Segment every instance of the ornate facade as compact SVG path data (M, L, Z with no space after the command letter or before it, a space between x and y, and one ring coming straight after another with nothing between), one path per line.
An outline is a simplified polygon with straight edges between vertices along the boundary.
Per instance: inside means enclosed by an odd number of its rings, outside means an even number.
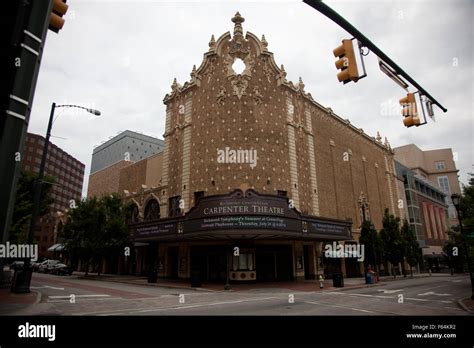
M324 241L339 240L354 243L358 240L359 226L364 219L371 219L380 229L384 209L401 216L394 165L393 153L387 140L383 144L380 135L372 137L315 101L300 78L298 83L288 82L283 65L277 66L264 35L260 39L249 31L244 35L242 24L245 20L238 12L232 19L234 30L221 35L217 40L212 36L201 66L192 68L190 80L181 85L175 79L164 101L166 105L165 146L162 159L161 179L157 187L127 194L125 199L131 203L131 229L138 243L149 243L138 256L141 269L157 265L159 276L188 278L195 269L206 280L222 280L226 275L225 264L239 278L240 268L254 271L252 279L310 279L336 266L349 275L360 275L359 263L348 260L324 260L321 252ZM300 230L285 234L280 227L257 227L239 228L224 218L239 218L249 221L251 216L261 220L277 218L290 230L296 225ZM229 250L237 246L249 258L242 262L235 254L230 262ZM219 210L207 210L218 213L205 216L205 208L228 207L222 215ZM218 219L214 229L207 229L206 219ZM198 219L203 219L201 227L206 233L196 233L195 226ZM337 229L341 226L348 227L348 234ZM265 208L254 210L254 204ZM332 240L329 231L335 231ZM246 281L251 274L245 273Z

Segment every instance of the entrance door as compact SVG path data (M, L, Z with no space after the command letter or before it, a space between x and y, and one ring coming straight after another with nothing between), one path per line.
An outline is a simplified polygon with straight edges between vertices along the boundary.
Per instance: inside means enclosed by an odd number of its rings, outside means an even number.
M310 246L306 245L303 246L304 272L304 276L305 280L314 279L316 279L315 278L314 274L311 274L310 261L311 259L312 261L312 256L310 252L312 252L312 248Z
M178 278L178 266L179 248L177 247L169 247L168 250L168 255L169 273L169 277L172 278Z
M195 246L191 247L191 271L199 273L201 281L214 281L225 282L227 275L227 264L226 247L222 245L217 246Z
M256 264L257 280L264 281L286 281L294 279L293 277L292 246L287 245L262 245L256 247Z

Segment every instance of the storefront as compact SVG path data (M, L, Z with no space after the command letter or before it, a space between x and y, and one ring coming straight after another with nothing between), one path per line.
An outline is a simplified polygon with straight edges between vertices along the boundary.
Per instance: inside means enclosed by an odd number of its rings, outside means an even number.
M136 243L149 243L145 255L138 255L139 259L146 257L147 268L158 270L158 276L164 278L189 278L192 272L199 272L202 281L225 281L228 275L232 281L278 281L312 279L324 272L320 261L323 242L347 240L351 239L351 222L303 215L294 208L287 197L275 195L260 194L251 189L244 191L237 189L229 194L201 197L196 205L184 216L129 224Z

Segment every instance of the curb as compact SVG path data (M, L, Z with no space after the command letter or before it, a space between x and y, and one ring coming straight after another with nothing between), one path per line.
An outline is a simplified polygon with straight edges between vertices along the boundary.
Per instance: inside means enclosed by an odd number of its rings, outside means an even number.
M36 305L40 303L42 298L42 293L40 291L36 291L34 290L30 292L35 292L37 294L36 297L36 298L35 302L30 305L31 306Z
M461 299L460 298L457 302L460 307L469 313L474 314L474 312L469 309L469 308L464 305L463 300L468 299L470 298L468 296L467 298Z
M124 281L120 280L110 279L87 278L83 277L78 277L77 279L96 281L107 281L111 282L131 285L146 286L153 287L157 287L173 289L182 289L191 290L202 291L213 292L217 292L220 290L215 290L203 288L194 287L190 287L175 285L164 284L158 283L137 283Z

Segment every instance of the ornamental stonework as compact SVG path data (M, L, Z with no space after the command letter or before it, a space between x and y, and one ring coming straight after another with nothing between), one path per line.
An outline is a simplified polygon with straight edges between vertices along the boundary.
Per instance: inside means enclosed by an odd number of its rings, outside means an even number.
M355 127L348 121L334 114L331 109L319 105L306 90L302 78L296 83L287 80L283 65L277 65L264 35L260 39L252 33L243 31L244 18L237 12L232 19L234 30L223 34L217 40L212 36L200 67L192 69L190 80L181 84L174 80L170 92L164 99L166 106L165 152L163 161L161 199L166 202L170 197L180 196L184 203L184 213L194 206L194 193L203 191L205 196L226 194L236 189L250 188L264 194L287 194L301 213L341 219L352 219L354 227L360 226L360 206L358 201L362 192L371 208L370 214L377 228L385 207L391 210L397 206L396 180L393 174L393 153L388 142L384 144ZM228 148L237 151L256 151L256 163L229 161L223 164L217 156ZM244 67L236 72L237 62ZM376 169L375 163L386 164Z

